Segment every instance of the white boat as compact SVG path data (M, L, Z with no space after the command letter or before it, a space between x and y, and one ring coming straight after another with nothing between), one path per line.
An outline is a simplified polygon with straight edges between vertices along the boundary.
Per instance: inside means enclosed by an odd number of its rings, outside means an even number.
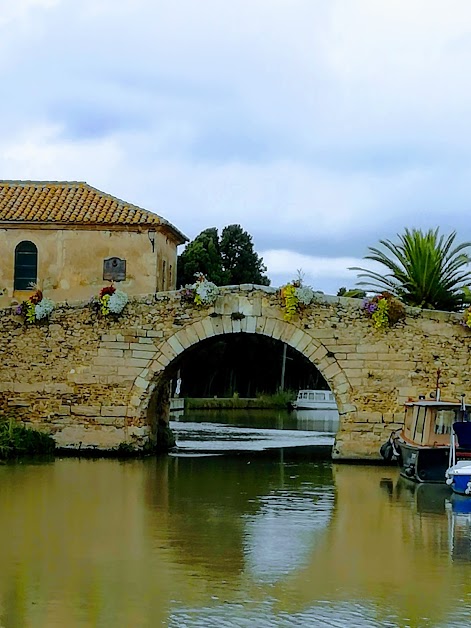
M446 483L451 486L452 490L456 493L469 496L471 495L471 422L463 422L459 423L454 423L451 438L451 443L449 461L449 467L446 472Z
M316 390L307 389L299 391L296 400L292 403L292 407L296 409L314 409L318 410L322 409L329 410L336 410L337 406L335 398L330 390Z

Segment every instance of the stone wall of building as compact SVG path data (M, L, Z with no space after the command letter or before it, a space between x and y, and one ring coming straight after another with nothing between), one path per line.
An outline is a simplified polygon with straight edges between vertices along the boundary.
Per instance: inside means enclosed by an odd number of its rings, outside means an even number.
M188 348L216 335L243 333L261 334L287 343L305 355L322 373L336 397L341 419L341 424L334 449L334 457L342 459L378 459L379 446L402 421L404 402L421 394L429 395L435 388L437 368L442 371L442 398L453 400L471 391L471 332L461 326L459 314L409 311L405 321L385 331L375 330L363 312L360 300L321 296L290 322L285 322L276 289L248 286L224 287L213 308L205 308L182 302L179 292L162 293L133 300L117 320L99 317L83 303L57 307L48 324L28 326L10 309L0 310L0 413L10 414L53 434L60 446L112 448L124 441L140 447L155 437L157 419L167 419L168 380L175 376L176 363Z
M2 253L2 263L0 267L0 307L7 307L14 299L20 301L29 297L31 292L14 290L15 249L20 242L27 241L34 243L38 251L38 284L48 297L55 301L75 301L90 298L109 282L103 280L103 266L105 258L116 257L126 260L126 279L115 284L130 295L137 295L176 288L177 245L167 233L158 231L150 234L154 241L153 247L147 230L138 226L134 228L78 228L74 225L62 229L33 226L16 226L0 229L0 249Z

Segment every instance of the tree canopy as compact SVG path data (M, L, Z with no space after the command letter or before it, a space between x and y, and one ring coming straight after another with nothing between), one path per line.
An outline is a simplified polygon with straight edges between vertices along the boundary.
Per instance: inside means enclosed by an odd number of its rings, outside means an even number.
M440 235L438 228L424 233L419 229L406 229L402 235L398 234L399 242L395 244L389 240L379 240L384 250L374 247L369 247L370 254L364 258L380 263L388 272L378 272L356 267L351 269L361 271L358 276L366 279L356 283L371 291L388 291L406 304L429 309L439 309L449 311L456 311L463 307L468 299L471 271L467 269L471 259L466 251L471 245L471 241L455 245L456 231L447 236Z
M201 232L186 248L178 258L177 273L177 285L182 286L193 283L195 279L195 273L201 272L211 281L218 285L232 285L246 283L251 283L259 285L269 285L270 279L265 275L266 267L263 263L263 259L254 251L252 237L237 224L233 224L225 227L222 231L220 239L216 228L209 228Z

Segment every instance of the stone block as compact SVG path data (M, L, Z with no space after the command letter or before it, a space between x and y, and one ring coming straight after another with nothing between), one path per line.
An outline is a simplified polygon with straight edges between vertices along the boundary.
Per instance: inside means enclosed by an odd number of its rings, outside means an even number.
M209 338L214 336L215 335L215 331L213 325L212 319L211 319L207 317L202 320L202 326L204 330L205 336L205 338Z
M127 412L127 406L101 406L101 417L125 417Z
M155 352L151 351L150 352L140 351L132 351L132 359L134 359L151 360L155 358ZM128 360L125 362L128 363Z
M194 325L191 325L185 328L185 332L191 345L197 344L198 343L200 339L194 328Z
M206 333L201 321L198 321L193 324L193 330L196 334L198 338L198 340L203 340L207 338Z
M129 349L133 351L134 352L155 352L158 348L151 342L147 344L143 344L140 342L136 343L129 343Z
M232 322L232 320L230 316L224 316L222 317L223 331L225 333L232 333L233 329Z
M121 349L109 349L99 348L98 351L98 356L104 357L115 358L122 358L125 352Z
M97 366L114 366L118 367L123 365L125 361L125 358L113 357L108 357L98 356L93 358L92 363Z
M148 330L146 333L146 337L151 338L162 338L163 336L163 331L159 330Z
M150 361L149 359L143 358L128 358L124 360L123 360L120 366L123 367L139 367L142 369L149 367Z
M124 350L129 349L129 342L120 342L117 341L113 342L101 342L99 346L99 349Z
M214 331L215 335L220 335L224 333L223 323L222 318L218 317L219 318L212 318L212 324Z
M141 377L137 377L134 383L134 384L136 387L144 390L148 388L149 382L145 379Z
M232 324L233 333L239 333L242 331L241 322L240 320L234 320L233 319Z
M329 380L342 372L340 367L337 362L327 367L323 370L323 376L328 380Z
M183 352L184 348L180 342L176 335L170 337L167 341L169 345L170 345L177 355Z
M97 426L106 425L104 426L109 426L111 425L119 428L120 427L124 427L125 423L126 422L124 417L102 416L97 422Z
M246 333L255 333L257 322L257 318L254 316L248 316L244 319L242 319L246 322L246 326L245 329Z
M45 388L44 382L30 383L17 383L19 382L13 384L12 392L21 393L43 393Z
M175 336L182 348L182 350L189 348L192 344L189 339L187 332L183 329L176 333Z
M72 415L92 417L100 416L100 410L101 410L100 406L73 405L72 405L70 409Z

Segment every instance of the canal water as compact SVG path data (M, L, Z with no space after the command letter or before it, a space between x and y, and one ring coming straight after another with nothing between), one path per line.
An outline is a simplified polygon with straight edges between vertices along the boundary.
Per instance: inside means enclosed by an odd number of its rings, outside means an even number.
M0 465L0 624L1 628L148 627L311 627L461 627L471 625L471 502L454 500L445 486L416 486L400 479L394 467L334 464L319 453L332 434L313 419L299 419L275 414L244 418L237 415L180 417L175 423L180 448L171 456L138 460L56 458L52 461ZM215 445L211 445L210 424L214 425Z

